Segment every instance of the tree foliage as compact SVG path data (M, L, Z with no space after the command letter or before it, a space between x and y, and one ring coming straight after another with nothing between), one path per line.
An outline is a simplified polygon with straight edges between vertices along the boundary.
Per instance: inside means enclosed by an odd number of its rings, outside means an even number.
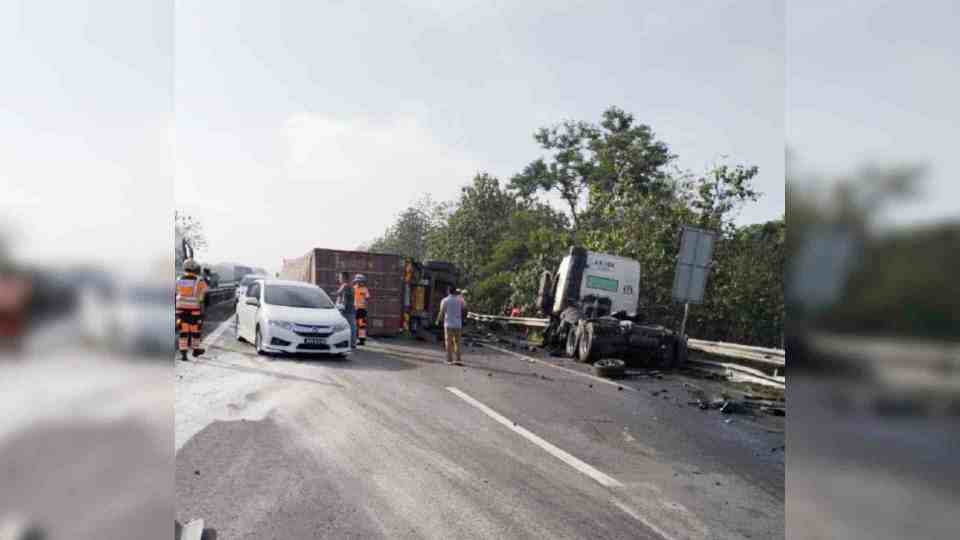
M497 314L518 305L526 315L538 315L535 300L541 272L555 269L572 244L641 261L641 314L650 321L676 328L683 309L673 303L671 294L681 225L692 225L717 231L720 239L715 250L715 267L709 279L705 305L693 308L687 331L696 337L776 346L781 344L785 315L783 292L786 228L784 219L737 228L734 222L740 207L761 197L752 184L758 172L755 166L719 164L700 174L676 169L675 157L666 143L658 139L651 128L616 106L604 111L598 123L567 121L535 131L534 139L550 155L533 160L505 184L485 172L476 175L455 200L441 205L408 208L370 249L453 262L463 269L472 309ZM548 195L559 194L563 210L551 206Z
M437 227L443 211L443 205L434 202L427 194L409 206L398 215L395 221L381 237L375 239L368 246L361 246L361 249L373 252L396 254L421 260L427 256L429 239Z
M177 236L187 239L197 255L208 247L207 239L201 221L197 218L189 214L179 210L175 210L175 231Z

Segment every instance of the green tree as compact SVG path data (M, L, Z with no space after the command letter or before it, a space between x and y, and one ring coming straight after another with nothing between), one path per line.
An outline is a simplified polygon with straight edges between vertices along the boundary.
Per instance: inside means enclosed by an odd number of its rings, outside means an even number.
M479 277L478 272L488 259L495 243L500 239L518 205L514 196L502 188L498 179L485 173L480 173L474 177L471 183L461 189L460 197L449 206L450 210L441 224L433 231L429 238L429 251L430 258L448 261L457 265L463 270L466 281L470 282Z
M574 241L583 224L583 215L586 211L613 205L628 193L650 194L659 191L669 183L666 167L674 158L666 144L656 139L651 127L636 122L634 116L614 106L603 112L600 123L596 125L580 121L566 121L552 127L539 129L533 136L543 149L553 153L549 161L540 158L527 165L522 172L512 178L509 187L528 199L540 192L557 192L567 204L572 225L571 237Z
M427 256L428 246L428 239L439 224L443 210L443 205L434 202L429 195L425 195L402 211L397 217L395 221L385 232L382 236L374 240L368 246L360 246L362 250L373 252L397 254L422 260Z
M476 281L472 288L475 297L479 299L478 306L493 312L498 312L511 305L519 306L528 314L536 314L535 301L540 275L544 269L552 269L557 266L565 252L567 223L566 217L547 205L532 203L518 208L511 216L499 239L491 246L493 250L484 256L486 261L477 274Z
M206 235L201 221L197 218L187 213L180 210L175 210L175 235L186 239L190 244L197 254L205 250L208 246ZM180 245L175 247L179 249Z

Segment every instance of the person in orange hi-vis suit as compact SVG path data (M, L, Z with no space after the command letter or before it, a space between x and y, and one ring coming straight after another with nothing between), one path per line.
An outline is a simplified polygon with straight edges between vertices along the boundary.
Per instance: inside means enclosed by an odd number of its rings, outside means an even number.
M366 276L362 274L357 274L354 279L354 292L356 312L356 318L358 333L358 345L364 345L367 334L367 325L368 303L370 299L370 294Z
M189 259L184 262L184 274L178 277L176 284L176 302L175 307L178 324L179 337L178 346L182 361L188 361L187 353L188 349L192 344L194 358L205 352L201 347L201 331L203 320L203 309L208 286L203 278L199 275L200 267L194 260Z

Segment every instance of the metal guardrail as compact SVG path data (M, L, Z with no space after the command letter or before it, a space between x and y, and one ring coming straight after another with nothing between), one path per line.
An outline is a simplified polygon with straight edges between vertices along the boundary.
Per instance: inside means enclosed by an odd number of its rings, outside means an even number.
M235 294L235 287L219 287L221 288L211 289L207 291L207 295L208 305L216 305L225 301L234 299Z
M545 328L549 324L549 319L500 316L491 315L468 312L467 317L470 319L485 322L502 322L508 324L537 328Z
M740 344L694 339L690 338L687 343L690 349L695 350L709 354L750 361L756 364L768 366L775 369L784 367L786 362L785 350L744 345ZM500 316L469 312L467 316L470 319L483 322L496 322L533 328L546 328L550 319Z

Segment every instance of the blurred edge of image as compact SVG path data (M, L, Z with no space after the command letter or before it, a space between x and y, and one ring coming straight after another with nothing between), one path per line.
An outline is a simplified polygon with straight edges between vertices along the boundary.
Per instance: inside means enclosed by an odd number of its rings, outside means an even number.
M960 291L955 268L960 256L960 214L955 177L958 164L952 136L956 122L956 59L955 4L933 0L919 7L900 3L787 3L786 106L788 261L785 293L788 305L788 353L792 366L788 392L792 414L788 427L786 537L792 539L846 538L857 539L955 538L960 530L954 514L959 502L960 469L955 459L960 421Z
M0 4L0 56L7 72L0 93L0 193L0 391L0 538L169 538L173 531L173 317L173 205L171 135L172 101L170 7L143 11L144 3L81 2L69 4L12 2Z

